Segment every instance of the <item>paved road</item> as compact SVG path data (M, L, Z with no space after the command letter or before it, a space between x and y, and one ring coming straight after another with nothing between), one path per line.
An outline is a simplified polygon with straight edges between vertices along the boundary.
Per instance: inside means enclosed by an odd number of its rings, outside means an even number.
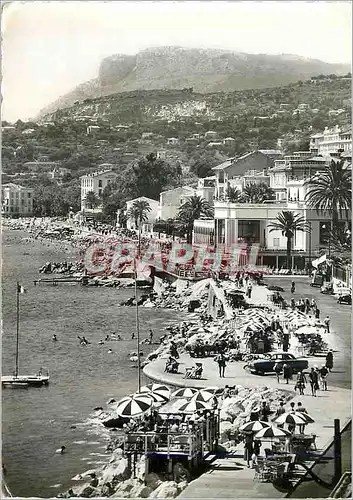
M310 282L308 277L304 276L292 278L287 278L282 276L265 279L266 285L278 285L286 290L282 294L287 300L293 297L296 301L302 298L315 298L321 312L320 318L322 319L328 314L331 319L331 329L333 333L329 335L328 341L336 352L334 354L334 369L330 377L330 382L334 386L351 389L351 315L352 309L350 305L338 304L334 296L320 293L320 288L314 287L310 287ZM290 294L290 286L292 279L296 284L296 293Z

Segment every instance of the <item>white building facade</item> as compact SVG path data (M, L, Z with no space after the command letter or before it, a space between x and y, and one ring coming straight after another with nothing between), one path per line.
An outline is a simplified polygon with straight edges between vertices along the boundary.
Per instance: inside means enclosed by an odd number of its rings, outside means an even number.
M315 134L310 137L310 149L313 153L327 157L332 154L334 155L340 152L352 152L352 127L349 125L342 127L336 125L335 127L331 128L326 127L323 132Z
M112 183L116 180L117 174L111 170L101 170L103 171L98 171L91 174L87 174L81 177L81 210L89 211L90 210L87 206L86 201L87 194L90 192L94 192L100 199L104 189L108 184ZM97 207L94 211L101 210L101 207Z
M2 186L2 212L3 216L29 216L33 215L33 203L34 189L25 187L13 183L9 183Z

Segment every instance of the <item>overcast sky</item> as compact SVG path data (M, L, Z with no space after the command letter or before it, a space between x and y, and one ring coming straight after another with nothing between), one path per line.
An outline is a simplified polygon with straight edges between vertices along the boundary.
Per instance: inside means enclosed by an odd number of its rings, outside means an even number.
M351 63L351 2L340 1L328 2L286 2L210 2L146 2L100 2L92 1L12 2L4 8L2 21L3 41L3 120L27 119L36 115L40 109L83 82L96 77L101 59L115 53L133 54L142 49L153 46L172 45L201 48L221 48L251 53L266 53L270 54L289 53L331 62Z

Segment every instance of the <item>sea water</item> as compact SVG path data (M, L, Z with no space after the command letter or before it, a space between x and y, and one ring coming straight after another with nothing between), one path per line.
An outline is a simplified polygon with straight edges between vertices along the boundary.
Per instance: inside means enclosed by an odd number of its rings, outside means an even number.
M50 383L48 387L36 388L7 388L2 391L2 457L6 470L6 480L13 495L25 497L36 496L45 498L54 496L78 483L71 479L77 474L104 464L110 458L105 449L111 431L104 429L92 410L99 405L105 407L110 398L118 399L136 390L137 382L136 368L129 360L129 352L136 349L136 341L130 339L135 327L135 308L119 307L119 303L133 294L133 290L119 290L111 288L82 287L78 284L40 285L34 286L34 281L40 277L38 270L46 261L62 261L76 258L46 243L22 240L28 235L24 232L5 230L3 234L3 296L2 374L12 374L14 369L16 337L16 281L20 281L28 291L20 296L20 374L35 374L41 366L50 368ZM147 338L151 327L157 339L164 327L185 317L180 313L171 311L140 308L140 321L141 339ZM125 340L98 345L99 340L115 332ZM86 337L92 344L83 347L79 346L78 335ZM64 444L67 452L61 455L54 452ZM142 345L142 350L146 355L153 347ZM58 339L57 343L51 340L54 332ZM108 353L110 347L114 352Z

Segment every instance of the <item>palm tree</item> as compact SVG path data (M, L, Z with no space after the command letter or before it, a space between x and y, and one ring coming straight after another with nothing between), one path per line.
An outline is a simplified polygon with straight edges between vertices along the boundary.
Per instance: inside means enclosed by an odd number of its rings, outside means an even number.
M195 195L188 198L186 202L180 207L178 212L177 219L178 223L185 229L187 236L187 243L192 243L192 236L194 221L200 219L207 219L213 217L213 209L209 203L204 199L199 196Z
M291 271L291 258L292 242L295 235L296 231L309 232L312 230L308 222L300 215L290 211L283 211L276 216L276 222L273 222L268 225L270 228L269 232L277 231L281 231L282 235L287 238L287 268Z
M126 214L128 219L133 219L135 223L135 228L139 228L142 223L148 220L148 214L151 210L149 203L145 200L139 199L141 200L135 200L132 205L129 209Z
M275 194L272 188L263 182L259 183L251 182L245 186L242 195L243 202L250 203L262 203L266 200L271 200L275 199Z
M89 191L86 196L85 201L85 205L90 209L94 209L101 205L101 200L94 191Z
M309 206L315 208L318 213L330 213L332 222L331 227L336 228L339 217L342 218L343 211L348 219L348 213L352 206L351 171L347 169L344 161L337 161L332 160L323 170L316 173L304 183L308 186L308 191L305 198Z
M226 196L229 202L233 203L240 202L241 198L241 192L236 188L229 186L228 187L226 192Z

